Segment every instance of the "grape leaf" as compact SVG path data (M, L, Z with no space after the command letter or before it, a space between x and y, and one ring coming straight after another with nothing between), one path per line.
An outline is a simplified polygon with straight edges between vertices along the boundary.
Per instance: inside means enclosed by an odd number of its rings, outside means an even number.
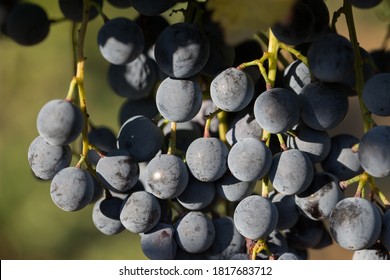
M253 34L266 29L287 14L288 10L295 1L296 0L207 0L207 8L212 11L212 17L214 21L219 22L225 34L225 39L228 44L234 45L240 43L246 39L251 38Z

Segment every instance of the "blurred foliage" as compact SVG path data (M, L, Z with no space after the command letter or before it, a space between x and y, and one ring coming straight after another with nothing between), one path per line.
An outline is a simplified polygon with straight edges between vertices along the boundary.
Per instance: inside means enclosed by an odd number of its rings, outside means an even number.
M140 248L139 236L125 231L116 236L108 237L102 234L94 227L91 217L92 205L78 212L68 213L57 208L51 200L49 190L50 182L45 182L34 179L27 162L27 150L32 140L38 135L35 122L38 111L47 102L53 98L65 98L73 72L73 66L70 40L71 36L71 24L67 22L60 22L53 25L48 38L39 45L31 47L21 47L5 37L0 37L0 93L2 104L0 115L0 253L1 259L145 259ZM87 95L88 111L94 124L109 126L117 133L119 127L117 114L121 105L125 100L112 93L106 80L107 63L100 55L96 42L97 31L103 22L100 17L90 22L87 35L86 54L87 58L85 83ZM385 30L382 23L376 22L374 11L357 11L357 22L358 35L363 47L371 50L380 46ZM350 258L351 254L335 245L325 250L311 252L311 256L318 259L341 258ZM358 136L361 127L357 110L351 110L345 124L338 129L344 132L354 131ZM58 19L62 16L55 0L37 0L32 2L38 3L47 10L51 19ZM136 13L131 9L117 10L105 2L104 11L109 17L121 16L136 17ZM341 1L329 1L331 13L341 5ZM179 15L175 14L175 18L169 17L169 10L165 15L172 21L178 20ZM340 33L345 31L340 22Z

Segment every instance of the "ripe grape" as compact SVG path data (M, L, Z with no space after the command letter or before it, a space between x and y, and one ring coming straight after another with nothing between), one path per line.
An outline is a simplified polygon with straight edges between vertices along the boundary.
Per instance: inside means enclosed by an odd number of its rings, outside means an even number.
M82 22L84 4L83 6L83 0L59 0L58 3L59 3L59 7L63 15L67 18L71 20L77 22ZM89 12L89 20L93 19L97 17L99 13L97 9L92 5L91 6ZM93 4L102 7L103 3L103 0L92 0Z
M175 230L172 225L163 223L159 223L149 231L144 233L140 233L141 239L141 247L143 252L149 259L154 260L170 260L175 257L177 248L177 244L174 238Z
M388 251L390 251L390 211L388 210L384 213L383 217L382 222L383 220L383 225L380 238L381 243L385 246Z
M278 211L278 218L279 216L278 222L276 228L279 230L283 230L291 228L297 223L299 216L299 212L293 195L287 195L280 193L278 193L271 197L271 202L275 205Z
M94 224L98 230L104 234L109 236L120 233L125 229L122 224L120 220L120 212L123 201L122 199L115 197L107 198L103 197L98 200L94 205L92 215L92 219Z
M348 0L346 1L351 3L351 5L352 5L359 8L364 8L364 9L368 8L372 8L378 5L383 0Z
M248 182L243 182L234 177L230 172L226 172L224 176L215 182L217 191L220 196L224 199L228 201L234 202L238 202L252 194L256 185L256 181Z
M178 0L163 0L165 1L157 0L129 0L132 7L134 7L140 14L149 16L153 16L158 15L166 11L174 5L177 1Z
M177 197L177 201L184 207L189 210L201 210L211 204L215 196L216 190L214 182L202 182L192 177L191 177L184 191Z
M368 80L365 85L363 89L363 99L366 106L369 111L379 116L390 116L390 97L389 93L390 89L390 73L381 73L375 75Z

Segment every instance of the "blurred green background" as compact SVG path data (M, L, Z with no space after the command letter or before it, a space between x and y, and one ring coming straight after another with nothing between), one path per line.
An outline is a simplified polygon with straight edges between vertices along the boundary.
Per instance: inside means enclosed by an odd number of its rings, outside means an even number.
M0 94L1 98L0 121L0 259L145 259L141 249L138 235L125 231L116 236L108 237L95 230L91 217L92 205L80 211L70 213L61 211L52 203L49 192L50 183L36 180L29 169L27 158L27 150L32 140L38 135L35 122L39 110L48 100L66 97L73 70L71 47L71 25L68 21L53 24L48 38L39 45L31 47L22 47L4 37L0 37ZM108 65L99 54L96 42L97 29L104 23L100 17L90 22L87 35L86 50L87 61L85 87L86 85L88 111L94 124L110 126L114 131L118 131L118 111L124 100L111 92L106 80L106 73ZM356 11L358 36L362 46L369 51L380 47L386 32L386 24L378 20L374 10L364 11ZM310 251L310 258L319 259L342 259L351 257L351 253L335 245L324 250ZM358 136L361 132L360 116L357 110L352 109L345 122L335 132L351 132ZM50 18L55 19L62 18L56 1L51 0L31 1L38 3L47 10ZM104 11L110 17L121 15L135 18L136 14L132 9L118 10L105 3ZM341 1L328 1L331 13L341 5ZM340 33L346 34L344 21L340 20L338 25ZM380 119L381 123L389 123L384 119Z

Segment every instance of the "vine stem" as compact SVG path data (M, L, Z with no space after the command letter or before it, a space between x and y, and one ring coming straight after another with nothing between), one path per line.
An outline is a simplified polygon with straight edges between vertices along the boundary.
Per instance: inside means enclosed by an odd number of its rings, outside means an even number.
M171 136L170 134L168 149L167 154L170 155L174 155L176 151L176 141L177 123L175 122L171 122Z
M204 133L203 137L206 138L210 138L210 130L211 120L220 113L224 111L221 109L217 109L217 110L213 112L206 116L206 121L204 129Z
M76 74L72 81L75 79L77 83L78 89L80 108L82 112L84 119L84 124L82 132L82 151L79 162L77 163L76 167L80 167L82 163L86 159L89 148L88 133L88 115L87 110L86 97L84 85L84 70L85 66L84 45L85 39L89 18L90 0L83 0L83 15L82 22L80 28L78 32L77 47L77 59Z
M277 72L277 68L278 54L280 44L276 37L274 35L271 29L269 29L269 40L268 49L267 51L269 55L268 58L269 65L268 72L268 78L271 85L271 88L273 88L275 84Z

